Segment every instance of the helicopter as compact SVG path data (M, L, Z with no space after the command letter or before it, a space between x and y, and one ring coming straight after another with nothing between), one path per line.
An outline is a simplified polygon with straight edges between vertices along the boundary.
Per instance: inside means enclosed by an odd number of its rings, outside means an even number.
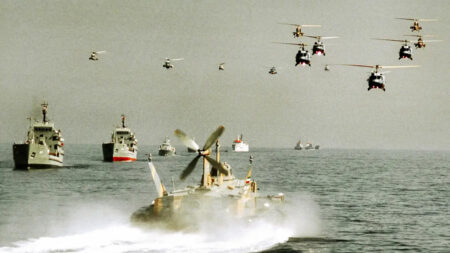
M293 33L294 37L302 37L304 34L301 29L303 27L321 27L321 25L303 25L287 23L279 23L279 24L295 26L296 28L296 29Z
M170 62L173 61L180 61L185 59L183 58L174 59L164 58L166 59L163 65L164 68L169 69L174 67L174 65Z
M218 67L219 70L224 70L225 68L224 67L225 63L220 63Z
M175 189L169 193L161 181L150 156L148 163L156 189L157 194L157 198L153 200L151 205L142 207L132 214L131 220L136 223L161 222L166 226L178 228L197 224L188 224L196 221L191 214L198 214L202 217L208 217L210 220L214 214L220 214L219 218L226 214L230 214L234 217L241 218L253 217L258 214L270 209L284 202L284 194L280 193L276 195L259 196L256 181L252 179L253 157L250 155L250 163L248 167L247 174L244 179L238 179L233 175L231 166L228 163L220 161L220 144L218 139L222 134L224 130L224 126L219 126L208 138L203 147L200 147L194 140L179 129L175 130L175 134L184 145L198 153L196 157L190 162L180 175L180 180L185 180L194 170L199 160L202 159L203 163L203 172L198 185L194 186L188 186L183 189ZM211 146L216 143L216 155L215 159L211 157ZM210 212L206 214L203 212Z
M399 51L399 60L405 58L409 58L407 59L413 60L412 55L412 47L408 44L412 42L412 41L407 40L403 40L385 39L375 39L378 40L382 40L389 41L400 42L404 43L401 47Z
M440 42L443 40L423 40L423 37L433 37L433 35L405 35L403 36L418 37L417 43L416 41L414 44L415 48L425 48L426 46L425 41L426 43L431 42Z
M292 45L296 45L301 47L297 53L296 56L295 60L296 62L295 66L299 65L300 64L301 66L306 65L311 66L311 60L310 62L311 56L311 55L308 50L304 49L306 48L304 47L309 45L302 43L290 43L276 42L274 43Z
M414 22L412 26L410 28L412 32L416 31L418 32L422 30L422 28L419 24L419 21L423 22L438 21L437 19L425 19L409 18L395 18L398 19L405 20L409 20Z
M107 52L105 51L93 51L90 56L89 59L90 60L95 61L99 60L97 53L98 54L102 54Z
M384 74L388 73L389 72L384 72L384 73L379 71L380 69L384 69L405 68L412 68L419 67L420 65L398 66L392 66L370 65L348 64L336 64L338 65L347 66L360 67L371 68L375 69L371 72L371 74L367 80L368 84L368 92L372 89L378 88L383 90L383 91L387 90L385 88L385 78Z
M318 40L314 43L312 50L312 55L324 55L325 57L325 47L322 41L320 40L324 39L322 40L338 38L340 37L334 36L323 37L321 36L314 36L304 35L307 37L314 38Z
M278 73L276 68L274 65L273 68L272 66L268 72L269 74L274 75Z

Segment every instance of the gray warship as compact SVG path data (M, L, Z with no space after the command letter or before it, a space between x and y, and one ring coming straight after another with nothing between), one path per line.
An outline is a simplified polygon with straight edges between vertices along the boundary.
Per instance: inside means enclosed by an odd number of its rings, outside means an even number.
M30 125L27 136L27 140L23 143L19 144L13 144L13 156L15 165L15 169L46 168L57 167L62 167L63 165L64 152L63 147L65 143L60 130L56 130L53 122L49 122L46 116L48 107L47 103L41 104L43 117L42 121L36 121L32 123L30 117Z
M171 146L170 141L171 140L167 137L166 137L164 142L159 146L159 149L158 154L161 156L170 156L175 154L176 152L176 151L175 147Z
M224 130L224 126L220 126L216 131L211 134L202 149L193 140L180 130L175 130L175 135L188 147L197 151L197 155L189 164L181 174L180 179L183 180L195 169L197 163L201 158L203 161L203 173L199 185L192 186L188 186L183 189L174 189L170 193L162 183L153 163L150 155L148 164L154 182L156 187L157 197L149 206L144 206L133 213L131 217L131 221L137 224L144 224L161 225L168 228L178 229L182 229L196 226L196 220L191 217L208 217L208 219L214 219L212 215L230 215L237 218L250 218L262 213L275 207L284 202L284 194L280 193L275 195L259 196L258 189L256 181L252 179L252 165L253 157L250 157L250 164L245 179L236 179L229 164L220 162L220 147L218 139ZM210 147L216 142L216 159L210 157L211 153Z
M126 118L124 114L122 114L122 127L116 127L112 133L111 142L105 143L102 144L103 153L104 161L112 162L121 161L129 162L136 161L138 148L137 144L137 140L134 133L128 128L125 125L125 120Z

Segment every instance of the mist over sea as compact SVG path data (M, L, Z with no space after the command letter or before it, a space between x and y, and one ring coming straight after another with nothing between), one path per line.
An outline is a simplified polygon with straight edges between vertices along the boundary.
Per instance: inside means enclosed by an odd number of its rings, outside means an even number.
M393 252L398 251L421 252L447 252L450 248L450 215L449 211L450 189L450 151L353 150L325 149L310 151L297 151L293 149L252 148L250 153L223 152L221 158L231 164L235 176L242 178L246 175L249 155L254 155L253 178L257 181L262 195L282 192L286 194L286 206L282 219L261 219L250 222L210 222L206 216L200 229L195 231L175 231L158 228L141 228L130 223L130 215L139 208L149 204L157 195L148 169L145 153L153 153L154 163L162 180L168 189L172 190L171 176L177 188L197 183L200 177L200 167L182 183L178 178L182 170L194 156L181 147L177 147L178 155L171 157L158 157L156 146L141 146L137 163L107 163L102 161L101 145L65 145L65 168L25 171L13 171L12 145L0 144L0 252L262 252Z

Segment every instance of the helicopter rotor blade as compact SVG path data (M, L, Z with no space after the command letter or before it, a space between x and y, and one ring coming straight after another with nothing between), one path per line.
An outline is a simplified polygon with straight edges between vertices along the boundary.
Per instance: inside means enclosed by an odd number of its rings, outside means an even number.
M217 140L222 134L224 130L224 126L221 125L211 134L205 143L203 147L203 151L205 151L209 149Z
M212 166L220 171L220 173L227 175L228 175L228 170L223 166L224 165L218 162L218 161L214 159L209 156L205 156L205 158Z
M423 37L435 37L435 35L402 35L404 36L415 37L420 37L418 38Z
M174 59L169 59L172 61L180 61L185 59L183 58L178 58Z
M202 155L197 155L188 165L183 171L181 175L180 174L180 179L183 180L189 175L190 175L195 168L198 161L201 156Z
M326 39L324 40L329 39L335 39L340 37L336 36L324 36L326 37L321 37L321 39Z
M271 43L280 44L292 45L301 46L308 46L308 44L300 43L292 43L278 42L273 42Z
M298 24L287 23L283 23L279 22L278 24L286 25L297 26L302 26Z
M301 27L321 27L321 25L313 25L303 24L305 25L301 25Z
M441 42L444 40L424 40L422 41L427 43L430 42Z
M107 53L107 51L103 50L101 51L97 51L94 53L99 54Z
M438 21L438 19L416 19L419 21L423 22L427 22Z
M330 65L338 65L347 66L362 67L370 68L374 68L377 66L373 65L368 65L352 64L327 64Z
M406 20L415 21L419 19L411 18L397 18L395 19Z
M420 67L420 65L409 65L405 66L379 66L379 68L387 69L402 68L413 68Z
M178 129L175 130L175 135L183 144L189 148L197 151L199 150L199 146L192 138L188 136L182 131Z
M407 40L402 40L388 39L374 38L374 40L378 40L391 41L398 42L407 43L411 43L411 41Z

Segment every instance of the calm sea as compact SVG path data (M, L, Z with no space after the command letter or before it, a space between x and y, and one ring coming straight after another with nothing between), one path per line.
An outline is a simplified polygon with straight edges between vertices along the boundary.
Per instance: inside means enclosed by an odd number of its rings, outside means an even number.
M200 166L184 183L178 180L179 174L195 155L187 153L184 148L178 147L178 155L171 157L157 157L157 148L153 146L141 147L138 161L134 163L102 163L101 145L66 145L65 168L27 171L13 171L12 145L1 144L0 149L0 252L262 252L450 252L450 152L444 151L333 150L299 151L292 149L256 149L249 153L222 152L222 159L232 165L235 176L243 178L247 171L249 154L254 156L253 178L257 181L261 194L283 192L286 196L285 210L281 219L262 219L252 222L229 223L220 225L220 222L208 223L208 216L203 221L205 225L196 231L178 231L136 227L130 223L130 215L137 209L150 203L156 196L144 153L153 153L155 166L167 188L172 189L172 176L176 188L198 182L200 177Z

